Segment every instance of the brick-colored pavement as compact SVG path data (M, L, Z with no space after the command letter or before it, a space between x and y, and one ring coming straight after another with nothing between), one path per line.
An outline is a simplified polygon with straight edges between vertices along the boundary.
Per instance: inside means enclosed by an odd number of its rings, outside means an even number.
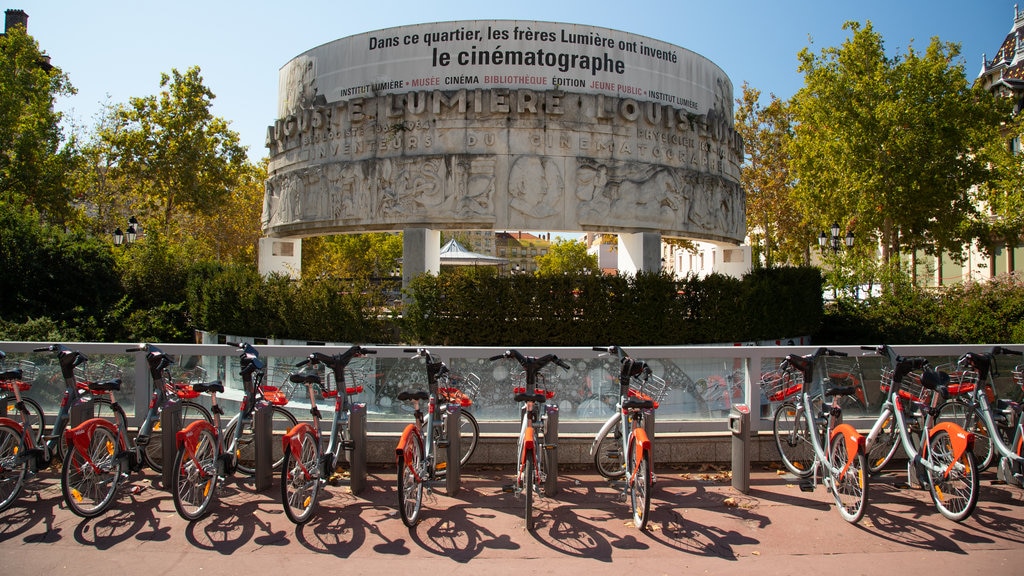
M168 494L153 486L134 496L125 492L111 510L95 520L81 520L63 507L57 475L45 471L15 506L0 515L0 551L5 573L100 575L117 574L298 574L302 573L387 574L401 570L421 573L524 574L607 574L640 569L646 574L750 574L760 576L826 570L844 574L910 574L935 571L954 574L1019 575L1024 565L1024 489L996 484L991 472L984 474L978 510L960 525L936 513L926 492L899 487L905 476L896 470L874 480L868 514L857 526L846 523L829 505L825 488L802 493L791 478L767 466L755 465L748 495L733 490L727 472L660 466L649 530L641 532L630 524L628 505L593 471L582 467L564 471L558 496L538 501L535 533L524 531L520 503L500 489L510 478L509 469L479 466L465 472L463 492L455 498L435 494L427 498L422 522L413 530L406 529L397 514L393 469L372 468L370 489L357 498L344 487L329 487L318 516L301 528L290 523L280 509L278 485L256 494L249 479L227 481L209 517L191 524L178 518ZM158 478L150 473L133 484L147 487Z

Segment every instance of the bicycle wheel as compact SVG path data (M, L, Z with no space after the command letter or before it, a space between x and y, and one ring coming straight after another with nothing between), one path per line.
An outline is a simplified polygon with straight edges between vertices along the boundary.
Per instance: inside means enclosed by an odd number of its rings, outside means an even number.
M171 490L175 507L180 516L187 520L194 521L205 516L216 493L219 477L217 467L217 439L211 430L201 430L194 454L189 454L184 445L178 448L172 465Z
M28 470L28 459L19 459L24 453L25 448L21 433L13 427L4 425L0 429L0 511L5 510L13 504L19 496Z
M533 530L534 526L533 517L533 498L535 487L535 475L534 454L533 450L526 450L524 457L522 468L522 491L524 498L525 511L524 512L525 526L528 531Z
M644 449L637 453L636 442L630 441L627 453L627 468L631 476L629 486L631 506L634 525L641 530L646 528L650 511L652 487L652 467L649 452Z
M469 412L463 409L460 413L459 428L461 456L459 462L463 467L468 463L476 449L480 434L478 420Z
M954 457L952 441L947 431L941 430L932 435L929 443L930 461L944 471L949 469L948 474L941 472L930 472L928 476L929 490L936 506L944 516L958 523L970 516L977 503L979 488L979 480L973 452L967 450L958 458Z
M121 460L117 458L118 450L118 439L105 427L96 427L90 439L86 454L74 449L69 450L65 457L61 477L61 487L64 499L70 509L77 515L84 518L93 518L103 513L113 502L116 493L122 470Z
M155 472L162 473L163 469L163 444L162 423L159 417L154 424L143 453L145 464ZM212 423L212 416L205 407L192 401L185 400L181 402L181 410L178 425L179 430L183 429L193 422L199 420L203 420Z
M31 430L31 435L36 446L41 446L46 429L43 408L34 400L27 397L22 398L25 408L23 415L27 423L27 427ZM19 414L15 416L16 421L20 421L22 414L19 410Z
M271 442L272 466L274 470L280 470L283 462L284 452L280 438L297 423L295 416L285 409L278 406L272 406L272 435ZM238 472L248 475L255 474L256 449L253 429L255 417L244 421L241 434L236 451ZM237 418L227 427L226 438L234 438L234 427L237 423Z
M881 471L891 461L897 450L900 444L900 438L896 418L893 414L889 413L886 419L883 423L878 435L868 449L867 454L868 470L871 474L875 474Z
M867 503L869 479L867 469L867 456L859 452L848 465L848 448L843 434L836 434L832 439L829 451L829 462L831 467L838 472L831 477L829 487L840 515L849 522L854 523L859 521L865 512Z
M457 495L460 489L461 477L461 435L458 428L449 426L451 416L449 414L445 420L445 424L444 429L447 442L445 449L445 466L444 475L447 495L453 497ZM459 424L463 420L459 417ZM436 449L434 453L439 453Z
M809 477L812 473L814 460L814 450L807 428L805 411L792 402L785 402L777 408L773 420L773 434L776 446L785 467L796 476L803 478Z
M424 470L423 466L424 450L420 436L416 434L411 434L403 452L397 455L397 483L400 514L404 524L411 529L418 521L422 503Z
M320 440L309 432L302 433L300 453L297 457L290 449L284 452L280 483L282 503L287 517L295 524L303 524L309 520L315 512L320 489Z
M594 454L594 464L600 475L608 479L622 478L625 471L622 450L622 432L620 427L616 425L602 437Z
M956 400L950 400L943 403L939 408L936 422L949 421L955 423L967 431L975 435L974 451L975 461L979 472L986 470L993 462L995 454L995 448L991 436L991 432L980 412L980 407L975 407L964 402Z

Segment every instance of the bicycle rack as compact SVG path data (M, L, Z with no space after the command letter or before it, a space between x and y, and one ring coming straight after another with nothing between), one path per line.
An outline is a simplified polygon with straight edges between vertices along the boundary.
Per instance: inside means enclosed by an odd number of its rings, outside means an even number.
M162 471L162 486L168 491L172 491L173 481L172 477L173 471L173 463L175 459L177 450L176 435L181 427L181 405L176 402L169 405L165 405L161 411L160 421L161 425L162 457L163 464Z
M272 450L273 434L273 405L269 404L257 407L254 414L253 427L255 460L254 487L258 493L271 487L273 474L273 454Z

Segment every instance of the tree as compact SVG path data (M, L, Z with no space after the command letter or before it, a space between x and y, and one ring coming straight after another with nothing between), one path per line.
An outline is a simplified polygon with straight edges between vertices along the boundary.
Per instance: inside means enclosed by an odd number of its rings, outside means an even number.
M962 63L956 63L960 46L933 38L923 54L909 47L906 53L889 59L885 53L882 39L870 24L844 23L853 36L837 48L826 48L817 56L806 47L799 53L800 69L806 82L793 98L794 136L790 148L798 209L812 216L812 223L824 231L835 221L859 239L854 249L864 258L875 258L874 247L880 245L883 262L898 265L900 254L921 249L931 254L941 250L956 256L974 239L986 237L986 222L970 189L991 179L985 160L976 153L992 143L1002 115L992 95L968 85Z
M30 204L51 221L62 223L71 216L70 194L64 178L76 160L74 139L65 141L60 125L62 115L53 109L56 97L72 95L75 91L68 78L60 69L51 65L47 56L40 51L37 42L19 25L0 35L0 200Z
M996 177L991 184L980 188L979 199L983 200L996 217L992 223L993 239L1004 239L1010 247L1023 240L1024 228L1024 156L1021 152L1021 142L1024 142L1024 115L1018 113L1012 121L1007 122L1004 133L1004 143L1007 139L1011 145L993 145L987 149L988 157L996 171Z
M183 75L177 70L161 75L159 96L132 97L128 105L113 106L109 121L100 126L99 135L112 177L141 201L132 211L146 216L168 232L178 235L192 234L192 230L176 226L175 217L179 210L210 214L219 208L240 182L246 162L246 148L240 144L238 134L228 128L228 122L212 115L209 109L215 96L204 84L198 67L191 67Z
M303 276L308 278L321 277L359 279L379 278L391 275L403 254L403 238L401 234L387 233L364 233L310 238L305 241L303 247Z
M585 243L579 240L570 240L563 238L558 238L551 246L547 253L536 258L538 266L537 274L541 276L562 274L567 273L576 274L581 272L600 273L599 263L596 255L588 253Z
M808 224L800 211L779 209L791 205L794 185L787 148L793 136L792 115L789 105L772 94L766 107L759 103L761 92L744 83L742 98L737 100L736 119L737 130L743 138L746 158L741 170L741 181L747 197L746 214L753 248L760 253L759 261L769 268L779 264L809 264L808 246L816 233Z

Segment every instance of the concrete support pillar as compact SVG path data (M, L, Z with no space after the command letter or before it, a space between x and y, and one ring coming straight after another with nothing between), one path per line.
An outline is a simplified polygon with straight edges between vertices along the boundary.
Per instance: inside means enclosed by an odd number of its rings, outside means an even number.
M424 228L410 228L403 231L403 247L402 284L404 289L411 279L421 274L429 272L436 275L440 273L440 231Z
M635 275L640 271L658 273L661 269L661 233L644 232L640 233L618 234L618 269L621 274Z

